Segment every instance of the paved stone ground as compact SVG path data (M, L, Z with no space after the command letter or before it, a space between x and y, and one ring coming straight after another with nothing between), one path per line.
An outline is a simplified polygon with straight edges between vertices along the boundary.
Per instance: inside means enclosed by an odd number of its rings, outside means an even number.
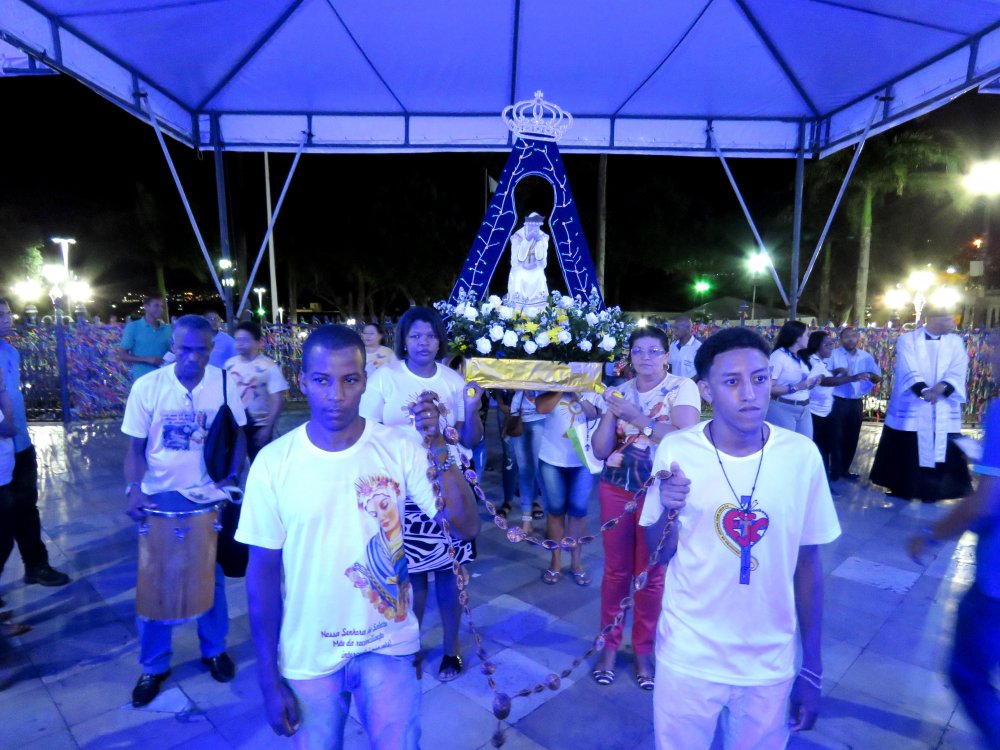
M189 624L175 629L173 674L160 697L144 710L132 710L128 696L139 673L134 615L136 542L134 526L123 513L121 466L126 442L115 423L101 422L72 428L44 425L31 428L39 453L43 527L53 564L74 577L70 586L55 589L24 585L16 552L0 579L0 595L33 630L0 646L0 748L144 748L288 748L290 743L273 735L263 719L242 579L230 581L228 588L231 615L230 650L240 669L235 682L216 684L200 665L195 628ZM840 482L836 500L845 534L823 550L826 578L824 711L816 730L792 738L790 748L965 749L977 746L970 724L962 713L942 671L957 600L973 575L971 537L944 546L926 569L912 563L903 552L903 539L946 510L942 507L889 502L869 484ZM586 649L598 628L598 598L602 558L600 543L590 546L584 559L595 580L591 587L580 588L567 579L552 587L539 581L547 553L509 544L492 525L484 525L471 585L476 619L497 662L500 689L515 689L561 669ZM632 676L630 649L620 656L618 681L608 688L598 687L589 677L590 665L581 666L560 690L515 701L505 748L652 749L651 694L639 691ZM432 674L423 676L423 748L488 748L497 725L489 710L489 693L472 652L470 635L462 635L467 670L458 680L442 685L434 676L440 656L440 631L432 596L423 638ZM878 426L865 426L857 469L866 477L879 431ZM350 721L347 748L367 747L358 724ZM489 497L497 497L500 473L491 470L484 480ZM305 419L301 410L284 416L284 430ZM598 518L596 498L592 498L590 519Z

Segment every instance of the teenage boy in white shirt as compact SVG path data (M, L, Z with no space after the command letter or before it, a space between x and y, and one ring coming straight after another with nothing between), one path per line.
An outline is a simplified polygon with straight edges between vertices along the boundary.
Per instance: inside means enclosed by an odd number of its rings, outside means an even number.
M672 476L651 489L639 524L646 527L649 549L657 549L667 527L669 511L680 512L665 541L659 561L667 564L662 609L657 629L654 719L657 750L707 750L712 744L717 722L721 722L726 748L773 750L786 747L789 732L812 728L818 714L821 689L822 572L818 545L835 540L841 533L819 452L808 438L764 422L770 396L769 347L758 335L740 327L719 332L704 342L696 358L701 397L713 406L713 419L673 434L659 445L652 471L669 470ZM802 662L796 669L796 621L801 634Z
M453 533L466 540L475 537L480 525L473 491L451 459L439 428L439 409L435 394L423 393L409 409L417 429L429 438L435 466L429 466L427 450L403 434L403 428L386 426L360 417L359 406L366 385L364 345L359 335L343 325L323 325L304 342L300 386L310 406L310 421L264 447L251 467L237 540L251 545L247 581L249 615L267 719L276 734L292 737L295 748L341 748L352 695L358 701L359 717L373 749L417 750L420 733L419 711L421 691L414 664L420 641L402 538L403 506L408 495L430 517L438 516L435 491L442 494Z

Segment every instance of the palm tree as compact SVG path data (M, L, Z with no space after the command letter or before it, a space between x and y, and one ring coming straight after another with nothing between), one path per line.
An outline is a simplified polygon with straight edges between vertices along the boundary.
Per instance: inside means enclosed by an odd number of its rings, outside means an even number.
M874 213L888 195L902 196L904 191L947 199L963 210L969 200L961 189L958 177L959 150L954 135L941 131L894 131L886 135L873 138L866 143L851 181L845 212L858 237L858 262L853 311L856 320L863 325L867 306L873 222ZM826 187L836 185L841 179L854 152L844 151L818 162L810 171L820 185Z

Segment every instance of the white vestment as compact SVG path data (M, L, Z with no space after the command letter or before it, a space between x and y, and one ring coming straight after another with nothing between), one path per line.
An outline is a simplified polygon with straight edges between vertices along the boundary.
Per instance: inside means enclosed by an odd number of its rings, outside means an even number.
M962 338L954 334L945 334L938 341L927 340L925 327L899 336L896 347L896 360L893 388L884 424L894 429L918 433L919 466L930 468L945 461L948 434L960 432L962 424L962 405L967 401L966 390L968 356ZM941 397L935 405L918 397L910 388L920 382L931 388L942 381L950 384L955 390L947 397Z
M547 251L549 240L548 234L540 231L533 239L527 235L526 227L522 227L511 236L511 269L508 282L508 293L507 304L515 308L530 314L541 309L547 301L548 289L544 271L547 263Z

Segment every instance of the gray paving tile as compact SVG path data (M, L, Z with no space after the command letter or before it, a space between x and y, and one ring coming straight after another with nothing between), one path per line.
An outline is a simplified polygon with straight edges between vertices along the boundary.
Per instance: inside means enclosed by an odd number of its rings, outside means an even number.
M881 589L900 594L906 593L915 583L921 574L920 570L907 570L859 557L851 556L831 572L831 576L840 577Z
M869 650L861 655L838 682L836 692L846 696L852 691L855 696L862 695L878 698L886 704L902 709L914 715L924 717L937 717L940 724L945 725L957 706L957 698L940 672L915 665L906 661Z
M69 730L67 729L61 729L50 733L32 742L26 742L17 746L19 750L78 750L79 746Z
M52 734L68 729L65 722L46 687L42 685L38 685L29 690L21 692L11 698L12 703L3 712L3 721L0 721L0 747L8 748L19 747L22 743L35 742Z

